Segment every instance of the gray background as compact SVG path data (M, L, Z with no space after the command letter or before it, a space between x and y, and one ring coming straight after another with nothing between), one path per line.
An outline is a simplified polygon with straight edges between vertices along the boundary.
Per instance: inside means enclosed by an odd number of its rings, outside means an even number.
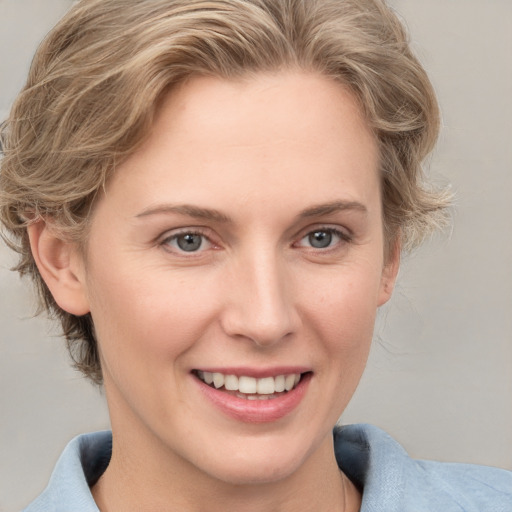
M374 423L389 431L416 457L496 465L512 469L512 105L512 2L508 0L395 0L391 2L406 19L416 51L430 73L440 98L444 123L440 144L432 159L431 170L441 183L451 182L458 198L452 236L435 239L403 262L395 297L380 313L372 355L361 386L341 421ZM35 305L28 285L7 269L15 260L4 246L0 247L0 511L15 511L30 501L45 486L54 463L67 441L80 432L108 428L108 418L102 394L69 368L63 344L45 318L32 318ZM72 2L68 0L0 0L0 119L4 117L22 82L37 42Z

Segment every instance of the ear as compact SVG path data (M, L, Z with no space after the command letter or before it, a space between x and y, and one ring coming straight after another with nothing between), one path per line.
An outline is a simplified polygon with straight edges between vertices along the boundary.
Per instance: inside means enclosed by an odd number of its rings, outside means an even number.
M29 225L28 232L32 254L42 277L59 307L71 314L81 316L89 312L89 307L86 292L84 267L83 258L75 243L68 242L58 235L58 231L47 221L40 219Z
M394 288L400 265L401 245L401 240L399 235L397 235L388 253L385 260L381 279L381 283L379 295L378 306L385 304L391 297Z

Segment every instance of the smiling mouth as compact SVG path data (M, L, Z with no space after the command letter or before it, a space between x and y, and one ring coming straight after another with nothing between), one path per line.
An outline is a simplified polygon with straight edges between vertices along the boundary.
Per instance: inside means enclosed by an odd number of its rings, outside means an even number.
M199 370L194 370L192 373L200 380L212 388L231 394L239 398L250 400L266 400L278 398L295 389L303 377L310 372L289 374L272 377L256 378L243 375L239 376Z

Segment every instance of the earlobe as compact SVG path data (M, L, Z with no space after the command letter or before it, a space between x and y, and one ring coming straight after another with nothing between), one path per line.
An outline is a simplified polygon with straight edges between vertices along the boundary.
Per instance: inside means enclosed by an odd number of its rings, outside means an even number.
M387 257L382 273L381 284L378 306L385 304L391 297L394 289L400 265L401 247L400 237L398 235L391 248L390 252Z
M28 232L32 254L41 275L57 304L68 313L78 316L84 315L89 312L82 258L75 244L63 240L48 222L41 219L32 223L28 228Z

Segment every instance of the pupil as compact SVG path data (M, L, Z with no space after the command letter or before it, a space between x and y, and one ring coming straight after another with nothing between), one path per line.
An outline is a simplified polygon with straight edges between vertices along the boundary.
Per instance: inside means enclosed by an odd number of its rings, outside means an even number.
M202 243L202 239L201 235L195 234L185 234L177 238L177 243L181 250L190 252L199 249Z
M332 239L332 234L328 232L324 231L318 231L309 235L309 241L312 247L319 248L324 248L328 247L331 243Z

